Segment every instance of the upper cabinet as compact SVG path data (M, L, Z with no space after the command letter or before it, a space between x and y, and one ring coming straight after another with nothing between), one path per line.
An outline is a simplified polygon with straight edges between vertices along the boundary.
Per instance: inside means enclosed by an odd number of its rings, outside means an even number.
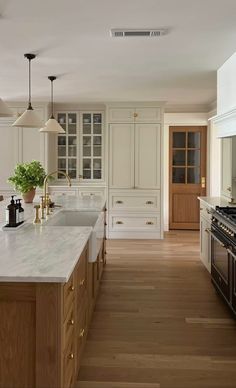
M112 123L155 123L161 121L161 109L158 107L145 107L143 108L110 108L109 111L109 122Z
M65 131L65 134L58 135L57 140L57 168L68 174L72 180L78 181L82 180L86 182L98 182L104 180L104 125L103 112L86 112L58 112L57 117L58 121ZM58 175L58 179L63 180L66 178L62 175Z
M110 119L109 132L109 188L132 189L160 189L161 163L161 115L162 112L160 107L146 107L128 108L110 107L108 115Z

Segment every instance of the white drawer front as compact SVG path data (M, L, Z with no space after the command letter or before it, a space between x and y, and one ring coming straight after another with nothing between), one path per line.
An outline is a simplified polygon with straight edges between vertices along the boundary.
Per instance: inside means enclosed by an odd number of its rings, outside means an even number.
M131 230L136 231L141 230L145 231L156 229L154 230L159 230L160 228L160 217L157 213L157 215L150 214L148 215L143 216L137 215L128 215L130 216L122 215L111 215L110 218L110 223L109 225L111 230Z
M208 206L204 203L201 200L200 202L200 216L202 216L210 222L211 222L212 214L212 208Z
M55 196L75 196L77 195L76 191L72 190L68 190L62 191L64 190L53 191L55 190L50 190L50 195Z
M110 108L109 111L109 122L112 123L127 123L134 122L134 108Z
M160 209L160 192L153 194L138 195L134 196L129 194L119 193L114 193L110 194L110 198L109 207L112 211L121 210L121 209L126 210L137 210L141 211L158 210Z
M150 108L146 107L148 108L136 108L135 113L135 122L140 123L138 122L149 123L155 123L160 122L161 118L161 109L159 108Z
M102 191L83 191L79 190L79 196L83 198L86 197L102 196L104 196L104 191L100 190Z

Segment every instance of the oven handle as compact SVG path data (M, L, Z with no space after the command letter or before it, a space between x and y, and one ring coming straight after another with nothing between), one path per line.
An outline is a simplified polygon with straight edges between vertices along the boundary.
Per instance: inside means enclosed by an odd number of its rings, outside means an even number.
M227 249L228 247L218 238L216 236L212 231L212 230L208 228L204 230L213 237L222 247Z

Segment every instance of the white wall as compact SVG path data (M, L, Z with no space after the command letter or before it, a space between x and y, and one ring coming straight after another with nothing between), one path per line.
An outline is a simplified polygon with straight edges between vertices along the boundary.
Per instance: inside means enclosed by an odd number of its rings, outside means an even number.
M164 116L164 178L164 230L167 231L169 227L169 126L195 126L208 125L208 113L166 113ZM214 130L212 128L211 134L209 138L207 154L208 171L211 171L210 164L210 151L212 142L215 144ZM208 172L207 180L208 194L210 194L212 189L215 192L214 186L209 179L209 174Z
M217 115L222 114L236 107L236 52L217 70Z

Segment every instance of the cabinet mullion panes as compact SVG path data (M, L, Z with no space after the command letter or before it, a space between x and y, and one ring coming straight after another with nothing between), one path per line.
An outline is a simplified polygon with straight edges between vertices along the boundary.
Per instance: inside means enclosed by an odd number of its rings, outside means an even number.
M58 121L65 131L65 134L58 135L58 151L57 156L58 162L57 160L58 169L65 172L69 175L71 179L76 179L78 174L77 175L78 170L77 166L78 150L78 144L77 121L77 113L65 112L67 113L58 113L57 116ZM58 179L63 180L66 178L62 175L58 173Z

